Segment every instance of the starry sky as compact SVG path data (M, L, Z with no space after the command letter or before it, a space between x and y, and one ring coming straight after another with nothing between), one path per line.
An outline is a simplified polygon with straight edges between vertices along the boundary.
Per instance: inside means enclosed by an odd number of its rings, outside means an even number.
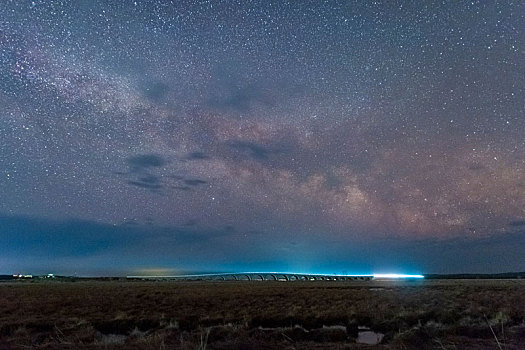
M401 272L411 273L496 272L525 270L525 17L523 1L246 1L242 0L200 1L91 0L81 1L7 0L0 2L0 272L50 272L81 275L266 270L335 273Z

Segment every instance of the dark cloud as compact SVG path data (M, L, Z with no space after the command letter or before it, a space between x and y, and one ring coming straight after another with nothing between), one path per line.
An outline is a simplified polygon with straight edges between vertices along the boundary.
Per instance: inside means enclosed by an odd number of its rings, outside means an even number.
M19 262L26 261L32 272L49 272L41 269L45 266L51 266L58 271L67 271L70 267L59 265L62 258L85 258L104 256L113 257L114 267L122 273L134 259L151 259L161 253L163 257L159 262L182 255L200 254L188 251L188 247L195 247L215 239L231 235L234 230L230 227L219 229L200 229L195 221L192 225L172 226L144 225L129 221L119 225L106 224L87 220L56 220L0 214L0 243L3 253L3 257L17 257ZM115 255L119 255L120 259L114 259Z
M37 258L51 259L52 256L84 256L99 253L97 252L114 249L129 230L107 225L103 225L93 222L78 220L51 220L18 216L10 216L2 215L0 219L0 239L2 246L9 249L12 253L33 255ZM126 242L130 240L131 236L127 236Z
M191 187L185 186L171 186L169 187L176 190L187 191L191 191L192 189Z
M203 160L210 159L210 157L206 154L202 152L192 152L186 156L185 159L190 160Z
M155 193L159 193L164 186L160 176L152 173L157 169L168 164L167 160L161 156L156 154L145 154L141 155L138 155L127 158L127 162L129 167L129 173L120 172L116 172L116 174L123 175L130 177L137 177L132 179L127 179L127 184L148 190Z
M197 186L202 185L207 183L208 182L200 179L187 179L183 181L185 182L184 183L189 186Z
M161 167L168 164L167 160L161 156L156 154L145 154L141 155L138 155L127 158L127 162L130 168L130 172L140 172L152 168L156 168Z
M147 176L140 177L139 180L140 182L150 184L158 184L160 181L159 177L154 175L145 175Z
M153 191L154 192L158 192L163 186L159 183L153 183L137 181L130 180L126 182L128 183L128 184L142 188Z
M267 160L270 155L275 154L279 152L259 144L253 142L239 141L233 141L229 143L230 147L237 152L243 155L259 161Z

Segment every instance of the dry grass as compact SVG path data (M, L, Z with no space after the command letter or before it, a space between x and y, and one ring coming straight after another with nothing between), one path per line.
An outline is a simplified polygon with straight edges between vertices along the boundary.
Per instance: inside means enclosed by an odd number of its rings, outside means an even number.
M450 280L441 281L396 282L388 281L354 282L142 282L123 281L105 282L67 282L45 281L33 283L28 281L0 284L0 349L250 349L257 348L274 349L295 348L299 349L366 348L370 346L355 343L361 325L386 335L378 348L391 349L493 349L525 349L525 280Z

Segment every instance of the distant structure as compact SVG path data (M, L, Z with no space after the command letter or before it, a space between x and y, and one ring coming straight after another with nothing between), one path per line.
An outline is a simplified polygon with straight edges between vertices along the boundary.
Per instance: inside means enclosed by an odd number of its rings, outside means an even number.
M127 276L128 279L153 280L168 280L191 281L278 281L366 281L374 279L423 278L423 275L388 274L353 275L340 275L318 274L290 273L266 272L240 272L238 273L225 273L203 274L173 275L175 276Z
M269 272L249 272L245 273L229 273L207 274L182 275L170 276L127 276L128 279L157 280L171 280L194 281L243 281L241 280L250 281L344 281L359 280L363 281L372 279L374 275L333 275L311 274L281 273Z
M33 277L33 275L31 274L13 274L13 278L16 279L32 279Z

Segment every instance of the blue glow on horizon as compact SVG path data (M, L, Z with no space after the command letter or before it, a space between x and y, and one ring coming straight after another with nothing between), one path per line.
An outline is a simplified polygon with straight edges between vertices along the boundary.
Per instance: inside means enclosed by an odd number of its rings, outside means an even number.
M424 278L424 276L419 274L373 274L373 277L376 278L386 278L390 279L403 278Z
M286 272L225 272L223 273L215 273L193 274L189 274L166 276L128 276L128 278L150 278L154 277L159 278L175 278L198 277L214 276L229 275L295 275L318 276L348 277L367 277L381 279L404 279L406 278L411 279L413 278L420 279L424 278L424 275L418 274L398 274L394 273L352 274L328 274L308 273Z

